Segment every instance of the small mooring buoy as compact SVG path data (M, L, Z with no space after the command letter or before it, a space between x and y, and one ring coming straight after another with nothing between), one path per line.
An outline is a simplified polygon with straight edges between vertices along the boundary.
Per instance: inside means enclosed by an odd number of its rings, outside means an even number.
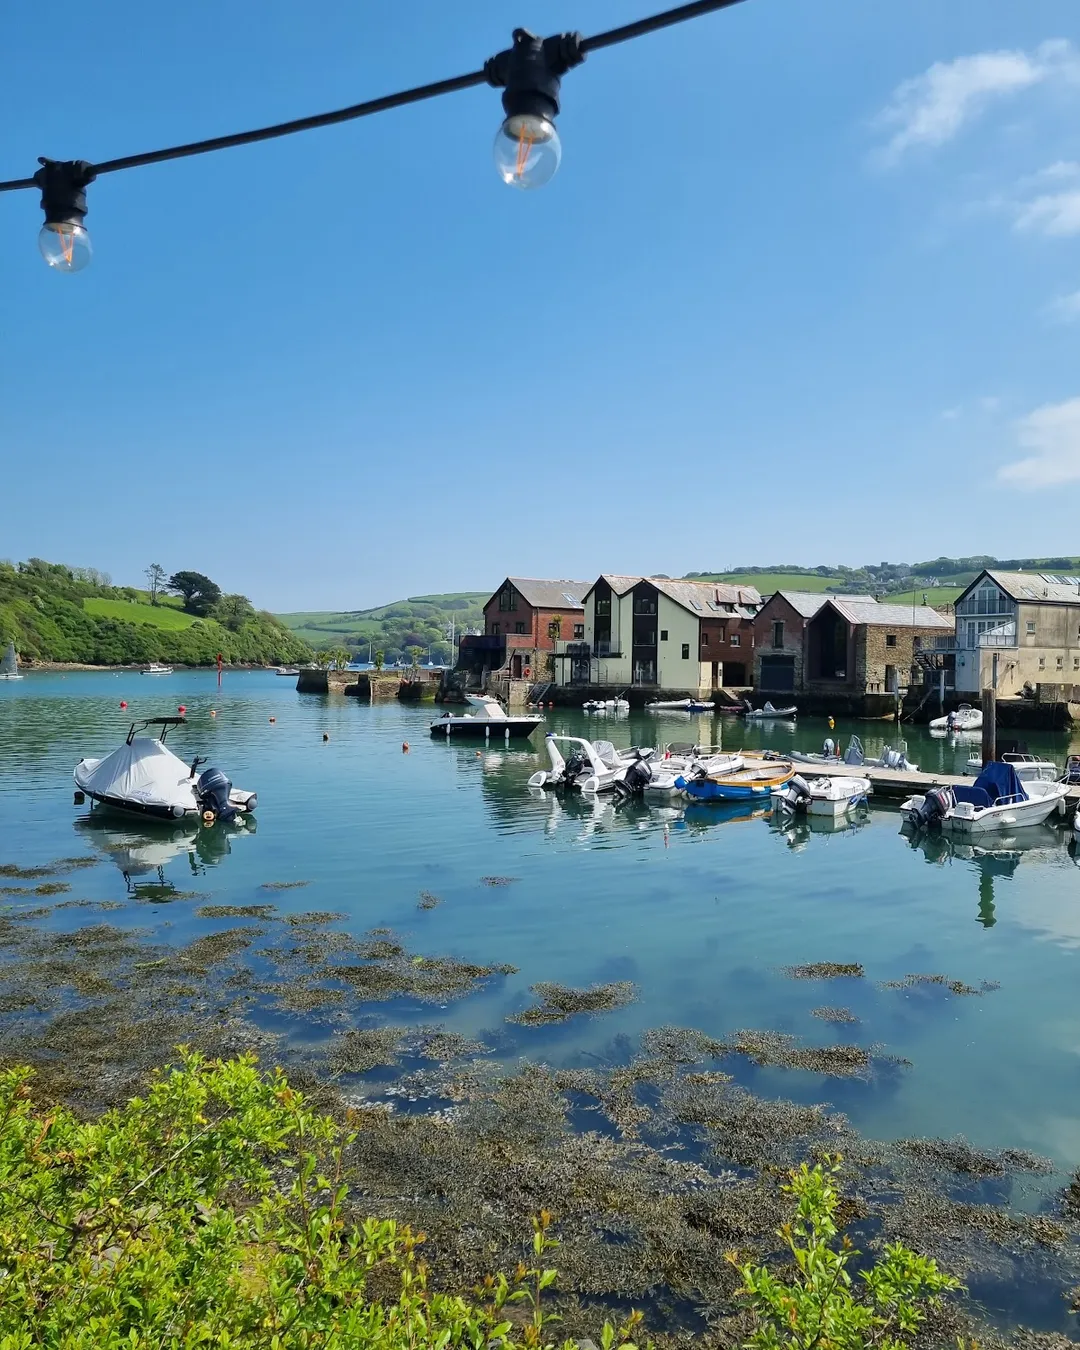
M122 700L119 705L120 709L125 711L128 707L128 703Z
M408 753L410 749L409 743L406 741L402 743L402 753Z
M74 793L74 805L79 806L84 804L85 800L85 795L82 791L76 790Z
M268 719L270 723L276 723L276 718L272 716Z
M324 743L329 741L329 735L325 731L322 735L322 739Z

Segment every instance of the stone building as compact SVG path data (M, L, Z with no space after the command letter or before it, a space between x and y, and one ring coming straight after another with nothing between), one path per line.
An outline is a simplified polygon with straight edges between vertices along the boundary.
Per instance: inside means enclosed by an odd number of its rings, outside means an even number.
M929 606L910 606L844 596L830 596L805 626L804 687L810 693L841 693L858 695L891 694L908 685L918 664L916 654L940 638L951 642L952 623Z
M1020 693L1025 684L1080 684L1080 578L1037 573L984 570L964 591L955 604L956 692L974 697L995 683L999 697Z
M805 687L806 626L830 598L826 593L791 590L781 590L774 593L764 602L754 621L753 683L755 688L766 693L787 693L802 692ZM847 601L874 602L874 598L868 594L839 597Z

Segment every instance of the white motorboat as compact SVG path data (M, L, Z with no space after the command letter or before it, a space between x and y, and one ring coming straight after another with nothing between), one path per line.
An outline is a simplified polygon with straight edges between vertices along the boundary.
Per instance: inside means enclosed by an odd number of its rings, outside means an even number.
M462 714L445 713L430 724L431 734L444 736L448 740L454 737L517 739L529 737L544 720L542 716L530 714L510 715L497 699L487 695L465 694L465 700L474 711Z
M298 667L279 667L275 669L276 675L284 677L298 677L300 672Z
M690 712L699 712L712 710L715 706L715 702L689 698L678 700L660 701L656 700L646 703L645 707L649 710L655 711L672 710L678 710Z
M974 784L931 788L925 793L908 798L900 808L906 822L921 827L939 827L947 833L969 836L1000 829L1015 829L1042 823L1055 813L1064 813L1066 788L1063 783L1034 779L1025 782L1020 779L1014 766L1008 762L996 761L985 766Z
M811 815L839 818L855 807L866 802L872 790L870 780L855 776L823 776L807 780L796 774L784 787L773 795L773 808L789 812L804 811Z
M256 793L236 790L222 771L210 768L195 777L205 758L196 756L188 765L164 744L170 728L186 724L183 715L134 721L123 745L102 759L81 759L74 771L77 805L85 796L95 803L147 817L174 821L189 816L213 816L214 820L229 821L239 813L253 812L257 804ZM135 734L150 727L161 728L158 739Z
M613 789L633 766L641 765L644 772L643 784L649 774L648 761L653 752L635 747L627 751L618 751L607 741L590 742L586 738L550 733L544 739L552 769L538 771L529 778L527 786L535 788L576 788L587 794ZM575 747L564 757L559 744Z
M931 720L928 727L932 730L958 732L969 731L979 731L982 727L983 722L982 711L967 704L960 704L958 708L944 716Z
M19 673L16 653L13 641L9 641L3 656L0 660L0 679L9 680L19 680L24 677Z
M1027 753L1013 752L1006 752L1000 756L1001 761L1012 764L1020 780L1025 783L1035 780L1054 782L1060 780L1061 774L1056 764ZM966 771L977 776L982 771L983 763L981 755L973 755L966 761Z
M169 675L173 673L173 668L167 665L151 662L146 668L139 673L149 675Z
M715 753L711 754L669 755L650 763L652 775L650 781L643 786L643 794L646 799L671 797L682 794L683 790L678 784L678 779L697 776L701 773L720 775L734 773L745 767L746 761L741 753Z
M747 702L744 715L747 720L755 720L778 719L794 720L797 716L797 707L793 705L785 708L778 709L767 700L761 709L755 709Z

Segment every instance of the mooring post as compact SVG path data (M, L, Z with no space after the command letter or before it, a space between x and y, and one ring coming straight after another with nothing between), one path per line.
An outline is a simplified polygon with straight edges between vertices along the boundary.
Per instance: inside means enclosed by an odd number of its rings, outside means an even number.
M982 688L981 697L982 725L982 758L984 766L996 759L996 691L990 687Z

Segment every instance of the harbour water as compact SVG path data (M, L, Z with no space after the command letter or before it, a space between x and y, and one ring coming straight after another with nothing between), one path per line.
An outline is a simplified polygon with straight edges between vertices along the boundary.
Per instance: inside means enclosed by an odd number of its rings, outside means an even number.
M413 951L517 967L464 999L419 1012L379 1003L371 1016L398 1023L410 1017L492 1043L509 1067L524 1056L563 1066L603 1059L618 1036L633 1046L647 1028L674 1024L721 1037L743 1028L789 1032L810 1043L877 1046L883 1059L864 1081L746 1064L739 1077L757 1093L832 1104L873 1139L964 1135L978 1147L1021 1148L1048 1155L1064 1173L1080 1165L1080 872L1062 827L1037 827L974 849L905 837L897 810L876 806L851 824L779 827L767 814L740 808L647 806L546 795L525 785L544 755L541 735L521 748L432 740L432 708L297 695L292 682L272 675L195 672L151 679L130 673L33 674L0 690L0 863L26 868L82 854L101 861L68 877L71 898L121 903L108 921L175 944L236 922L197 916L199 906L275 904L279 909L343 914L336 927L356 935L389 928ZM71 771L79 757L105 754L121 742L132 719L170 713L184 703L188 724L169 737L181 758L201 754L259 796L256 831L199 843L196 830L156 832L73 807ZM819 749L825 723L747 727L736 720L640 713L607 717L548 710L548 729L606 737L620 745L696 739L724 744ZM578 987L616 980L634 982L637 1000L597 1017L532 1028L505 1020L535 1001L528 988L543 980ZM905 728L911 758L925 768L960 772L973 747ZM863 978L793 981L783 968L810 962L861 963ZM891 724L841 723L831 735L860 734L869 755L897 735ZM1067 735L1030 736L1028 746L1062 762L1070 747ZM982 993L957 994L938 982L881 987L918 974L940 974ZM859 1021L838 1026L810 1015L822 1005L843 1005ZM286 1031L301 1041L328 1035L294 1014ZM76 908L55 911L43 922L73 927L87 918ZM6 900L17 909L36 902L16 893Z

